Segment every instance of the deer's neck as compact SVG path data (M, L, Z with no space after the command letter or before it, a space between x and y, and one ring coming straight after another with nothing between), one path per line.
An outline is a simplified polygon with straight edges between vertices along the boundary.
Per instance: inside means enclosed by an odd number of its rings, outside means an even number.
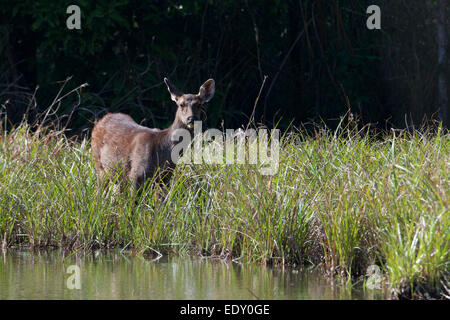
M171 126L166 129L166 141L164 141L172 147L178 143L178 139L175 139L175 140L172 138L176 131L176 130L181 129L188 130L186 126L179 120L176 117L175 119ZM192 130L191 132L190 130L191 137L192 139L193 134Z
M186 129L186 126L182 122L175 119L171 126L166 129L162 131L161 144L161 149L159 150L164 150L165 155L167 156L167 160L171 166L175 166L177 161L173 160L171 157L173 148L179 143L185 140L185 137L181 138L179 134L175 134L177 129ZM180 150L179 156L183 156L183 150ZM192 138L192 132L191 135Z
M181 120L180 120L176 117L174 121L170 127L167 129L172 133L178 129L186 129L186 127L182 122Z

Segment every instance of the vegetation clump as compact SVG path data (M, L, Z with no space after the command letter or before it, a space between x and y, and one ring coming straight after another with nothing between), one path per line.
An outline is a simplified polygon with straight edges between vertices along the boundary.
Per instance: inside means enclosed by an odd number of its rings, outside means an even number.
M124 248L137 253L194 254L244 262L301 266L318 265L330 275L350 280L365 278L369 266L378 265L395 298L442 298L448 296L449 278L450 212L449 208L450 194L450 134L439 129L433 133L398 131L376 137L363 130L341 128L335 131L318 128L314 137L298 130L281 138L278 173L265 177L256 167L248 165L179 165L168 187L163 189L150 183L138 197L132 189L102 188L98 185L89 140L69 139L64 132L41 127L33 129L25 122L11 130L1 130L0 145L0 230L2 246L60 247L69 249Z

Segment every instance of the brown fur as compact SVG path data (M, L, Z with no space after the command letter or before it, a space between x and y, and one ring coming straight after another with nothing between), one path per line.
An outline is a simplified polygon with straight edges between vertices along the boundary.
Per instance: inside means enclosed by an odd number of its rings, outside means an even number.
M104 180L108 171L119 168L138 190L147 180L152 178L157 171L164 182L168 181L175 166L171 159L171 153L175 143L171 139L172 133L179 128L188 128L193 119L199 119L199 115L202 104L210 100L214 93L214 80L210 79L200 88L199 95L183 94L166 79L166 84L173 100L178 106L173 124L168 128L164 130L148 128L137 124L130 116L120 113L109 113L96 123L93 129L91 142L95 163L96 171L100 181Z

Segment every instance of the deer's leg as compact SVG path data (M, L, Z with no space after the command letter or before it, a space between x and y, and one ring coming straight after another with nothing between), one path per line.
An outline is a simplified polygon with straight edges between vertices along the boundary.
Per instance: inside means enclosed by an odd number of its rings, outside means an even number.
M136 190L141 190L144 184L144 170L141 168L132 167L128 175L129 180L134 188Z
M101 168L101 165L97 165L96 163L96 171L99 184L102 185L105 179L105 172L102 166Z

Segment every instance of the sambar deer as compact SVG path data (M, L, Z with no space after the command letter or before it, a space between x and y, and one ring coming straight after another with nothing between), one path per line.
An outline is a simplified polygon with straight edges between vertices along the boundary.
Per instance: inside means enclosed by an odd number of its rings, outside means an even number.
M200 119L200 113L203 104L211 100L215 91L215 83L213 79L209 79L201 86L198 94L184 94L173 85L168 79L163 78L172 99L178 106L173 124L165 130L147 128L137 124L130 116L122 113L109 113L96 123L93 129L91 142L96 171L101 183L109 170L120 167L124 175L129 179L136 189L140 189L148 179L152 179L157 172L165 183L170 179L171 173L176 165L171 157L172 151L177 142L172 141L172 136L176 129L187 129L192 133L194 122Z

